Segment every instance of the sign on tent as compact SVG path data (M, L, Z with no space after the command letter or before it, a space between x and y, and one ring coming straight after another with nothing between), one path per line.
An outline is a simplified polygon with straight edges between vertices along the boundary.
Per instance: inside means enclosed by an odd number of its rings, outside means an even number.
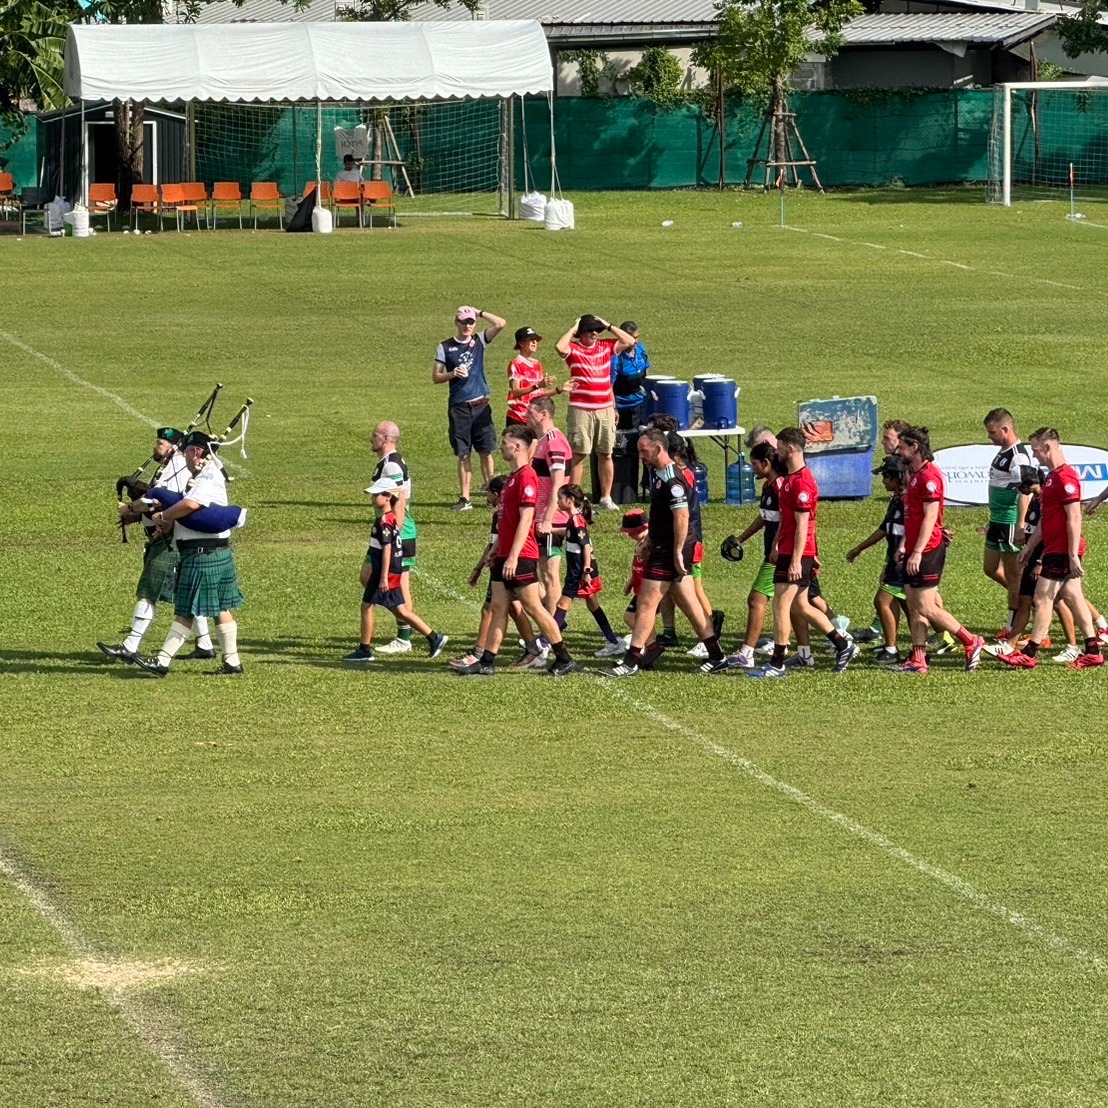
M368 151L367 128L362 124L352 128L335 127L334 132L336 156L340 161L348 154L352 154L356 160L362 161L368 159Z

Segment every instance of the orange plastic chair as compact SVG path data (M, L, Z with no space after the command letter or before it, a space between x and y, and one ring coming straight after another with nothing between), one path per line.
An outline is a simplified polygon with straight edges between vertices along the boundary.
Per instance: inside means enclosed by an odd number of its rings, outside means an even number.
M317 201L321 205L330 207L332 203L332 189L331 182L327 181L320 182L310 181L305 184L303 195L304 198L314 189L318 186Z
M342 208L356 207L357 211L359 228L364 225L363 212L363 202L360 182L336 181L333 186L332 195L336 227L340 225L340 215Z
M90 220L95 216L105 216L107 229L110 233L111 227L111 214L117 207L117 197L114 183L91 183L89 187L88 200L88 209Z
M176 183L162 185L161 190L161 207L159 211L159 224L163 216L170 213L174 214L178 233L184 229L190 212L194 215L198 232L200 230L198 205L188 202L184 185Z
M219 212L227 210L237 211L240 230L243 229L243 208L244 202L238 182L215 182L213 185L210 204L213 230L217 228Z
M197 209L204 213L205 225L210 228L209 198L205 182L186 182L182 184L185 199L187 203L196 205Z
M375 210L388 212L390 216L390 226L395 227L396 219L395 199L390 184L382 180L372 180L361 183L362 197L368 209L371 229L373 225L373 214Z
M160 217L161 203L157 185L150 185L137 183L132 186L131 199L131 209L133 221L133 228L137 233L140 214L145 213L159 216L159 231L161 227L161 221Z
M281 195L277 184L273 182L253 182L251 188L251 201L254 219L254 228L257 229L257 225L259 210L267 211L271 210L277 214L279 221L279 225L283 230L284 199Z
M0 208L14 213L20 206L18 197L16 196L13 175L9 172L0 172Z

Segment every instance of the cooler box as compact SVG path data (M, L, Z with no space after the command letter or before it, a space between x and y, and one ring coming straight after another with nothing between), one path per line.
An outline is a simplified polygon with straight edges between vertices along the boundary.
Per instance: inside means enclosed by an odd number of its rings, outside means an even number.
M858 499L867 497L872 493L874 456L879 437L877 401L873 396L815 400L798 403L798 425L804 430L808 440L805 450L807 463L819 486L821 499Z

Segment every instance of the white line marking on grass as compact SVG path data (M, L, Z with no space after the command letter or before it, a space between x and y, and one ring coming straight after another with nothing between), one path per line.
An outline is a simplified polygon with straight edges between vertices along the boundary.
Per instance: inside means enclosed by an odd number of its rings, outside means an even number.
M969 272L979 272L973 265L952 260L939 258L921 253L860 240L851 240L826 233L810 231L804 228L786 225L785 230L846 245L859 246L893 253L963 270ZM1080 286L1033 276L1027 276L1019 278L1032 284L1038 284L1073 291L1082 292L1087 291ZM1011 280L1015 279L1012 275L991 269L978 270L985 275Z
M142 1046L162 1063L177 1083L200 1108L222 1108L222 1103L188 1059L179 1035L173 1031L164 1015L152 1015L148 1006L136 1002L124 988L104 983L101 993L120 1016ZM0 869L40 916L58 935L69 950L85 964L95 961L103 963L89 941L54 902L47 890L28 876L13 857L0 846Z
M799 805L815 816L838 827L946 887L978 909L998 918L1037 940L1052 951L1070 956L1103 972L1108 972L1108 961L1048 929L1029 917L991 898L960 877L912 853L884 835L833 809L822 804L798 788L773 776L752 761L714 742L693 729L663 713L648 702L632 697L620 686L599 676L593 678L608 695L661 727L688 740L707 753L740 770L755 782ZM421 569L413 569L414 573L431 588L473 610L478 610L480 606Z
M8 332L0 330L0 338L7 342L31 357L40 361L71 382L95 393L127 414L150 428L157 428L161 425L117 395L83 378L50 356L30 346ZM221 458L225 467L235 470L248 479L251 475L245 467Z

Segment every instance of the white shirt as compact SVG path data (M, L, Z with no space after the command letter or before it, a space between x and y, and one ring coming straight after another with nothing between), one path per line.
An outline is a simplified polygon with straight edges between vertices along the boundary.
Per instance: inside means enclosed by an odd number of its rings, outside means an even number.
M335 182L353 182L360 183L362 180L362 173L359 167L351 170L341 169L334 178Z
M217 505L224 506L228 505L226 482L222 471L213 458L201 470L185 493L186 498L203 506ZM217 539L230 537L230 529L214 534L195 531L187 527L187 517L175 523L174 537L175 541L203 539Z

